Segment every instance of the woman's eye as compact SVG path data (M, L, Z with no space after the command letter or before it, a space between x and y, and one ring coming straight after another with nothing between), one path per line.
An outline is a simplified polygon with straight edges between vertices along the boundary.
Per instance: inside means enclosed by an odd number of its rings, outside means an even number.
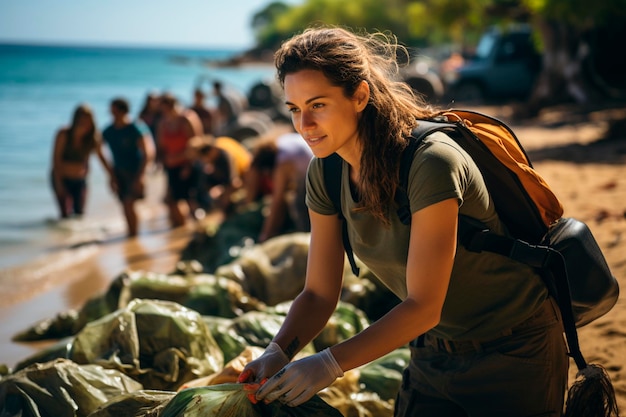
M315 108L320 108L324 106L322 103L316 103L312 105L312 108L317 109Z
M299 110L298 108L290 107L292 108L288 108L288 112L293 113L298 112Z

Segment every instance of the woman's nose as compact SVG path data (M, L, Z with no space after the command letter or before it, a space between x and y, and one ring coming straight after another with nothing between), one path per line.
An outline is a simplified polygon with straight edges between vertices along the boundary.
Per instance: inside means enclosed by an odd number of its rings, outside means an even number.
M304 130L314 125L314 120L311 113L306 111L302 111L301 114L301 121L300 119L301 127Z

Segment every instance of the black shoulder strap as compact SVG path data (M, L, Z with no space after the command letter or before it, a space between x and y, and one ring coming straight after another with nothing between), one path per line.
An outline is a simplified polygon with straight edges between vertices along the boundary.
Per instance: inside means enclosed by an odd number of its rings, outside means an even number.
M343 245L354 275L358 276L360 272L355 260L348 234L347 225L342 210L341 199L342 169L343 165L341 157L334 153L322 160L323 166L324 182L326 190L334 206L338 213L338 216L342 223L342 235Z

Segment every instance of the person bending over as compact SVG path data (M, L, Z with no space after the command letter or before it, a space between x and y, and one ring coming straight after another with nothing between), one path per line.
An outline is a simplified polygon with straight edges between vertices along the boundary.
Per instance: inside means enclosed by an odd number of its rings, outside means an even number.
M567 380L568 360L560 315L540 276L532 269L496 254L467 252L457 241L457 224L460 213L478 219L494 231L505 232L480 173L470 157L444 132L431 133L415 152L409 175L408 194L412 213L410 227L400 223L393 198L398 185L400 156L414 127L437 112L419 100L406 84L398 81L396 59L400 47L389 37L381 34L357 35L341 28L311 28L285 42L275 54L275 63L294 126L315 154L307 175L306 199L312 223L305 286L293 302L284 322L263 355L248 364L239 378L258 400L297 406L350 370L409 344L412 356L395 403L395 416L561 416ZM341 189L342 208L354 253L402 302L355 336L308 357L291 361L323 328L335 308L341 293L344 255L340 220L324 185L322 160L335 152L342 158Z

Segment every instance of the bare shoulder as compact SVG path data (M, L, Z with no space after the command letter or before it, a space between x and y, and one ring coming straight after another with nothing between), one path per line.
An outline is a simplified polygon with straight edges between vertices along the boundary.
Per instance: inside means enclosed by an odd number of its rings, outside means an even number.
M55 138L56 141L65 141L68 135L69 129L70 128L65 126L60 128L56 131Z

